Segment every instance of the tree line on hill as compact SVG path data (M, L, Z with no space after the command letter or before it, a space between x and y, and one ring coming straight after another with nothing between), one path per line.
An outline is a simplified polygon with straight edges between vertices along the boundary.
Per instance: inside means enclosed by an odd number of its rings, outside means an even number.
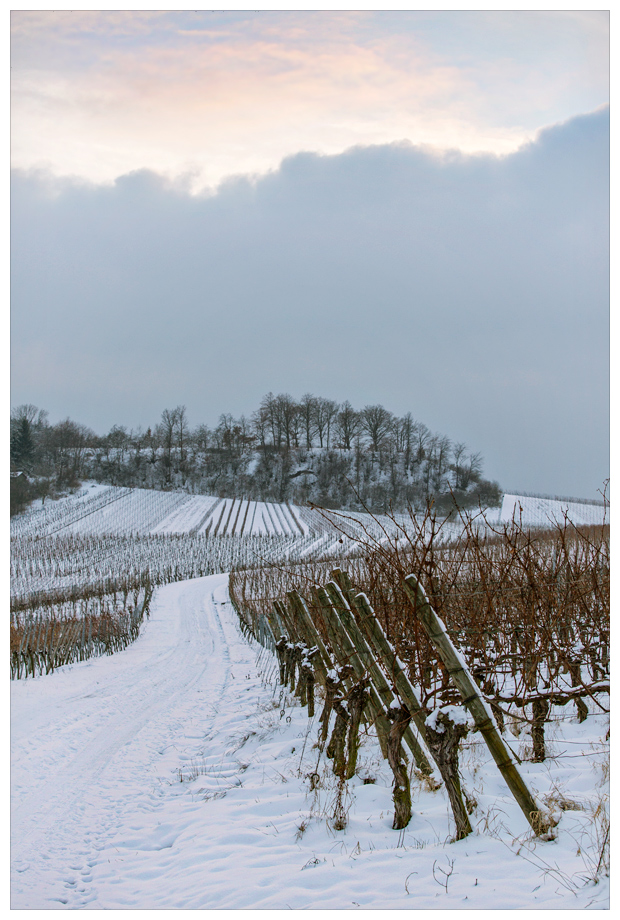
M190 428L185 405L163 410L159 422L153 428L131 430L116 424L103 436L68 418L50 425L47 412L29 404L16 407L11 413L11 514L23 508L31 499L74 488L84 477L113 485L163 489L181 489L196 493L300 504L311 502L324 507L378 512L426 507L431 501L441 514L452 509L494 505L500 501L499 485L482 478L482 456L445 436L433 433L409 413L399 418L381 405L368 405L358 411L347 401L341 403L306 393L298 402L289 395L268 393L250 418L222 414L214 429L202 424Z

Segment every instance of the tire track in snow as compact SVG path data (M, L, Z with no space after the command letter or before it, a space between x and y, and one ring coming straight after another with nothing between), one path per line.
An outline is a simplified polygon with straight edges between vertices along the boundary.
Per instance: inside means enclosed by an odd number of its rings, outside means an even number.
M227 576L218 575L163 587L158 593L150 619L136 643L113 657L92 660L33 681L13 682L12 775L13 807L12 811L13 907L85 907L97 894L90 890L91 872L101 851L125 823L125 815L138 809L152 813L182 763L205 746L233 674L229 642L238 638L223 626L217 607L227 595ZM213 782L234 783L234 761L210 765Z

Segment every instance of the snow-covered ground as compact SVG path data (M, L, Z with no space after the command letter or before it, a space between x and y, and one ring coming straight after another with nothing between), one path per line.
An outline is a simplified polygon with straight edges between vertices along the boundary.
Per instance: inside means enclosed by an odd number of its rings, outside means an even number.
M190 494L182 492L103 486L97 483L86 483L73 495L56 500L37 501L25 512L12 518L11 530L12 536L115 533L120 534L216 534L220 536L289 536L304 538L310 533L324 530L325 522L317 513L286 504Z
M555 840L533 840L523 816L511 798L477 734L469 736L461 759L464 787L477 802L471 818L475 833L458 843L448 843L453 830L445 791L428 792L414 780L413 818L405 831L392 831L391 779L374 738L363 739L357 776L347 784L342 804L349 823L340 832L331 825L337 792L329 761L316 750L317 720L281 693L271 654L243 638L227 594L227 575L217 575L159 588L140 638L122 653L63 668L50 676L12 683L12 907L18 909L518 909L607 909L609 878L589 883L599 861L602 827L592 816L607 795L607 717L593 713L580 725L567 705L550 731L550 757L542 764L524 763L522 769L535 793L565 803ZM529 740L524 736L511 742L523 754Z
M610 522L610 516L609 507L605 508L602 504L597 504L582 502L566 499L552 499L533 496L524 496L504 494L499 519L503 522L510 522L513 518L528 526L552 527L556 524L563 524L566 517L573 524L577 526L592 525L599 525Z
M309 537L319 538L329 532L339 537L327 518L316 510L287 504L143 489L106 486L96 483L86 483L76 494L54 501L48 499L43 505L38 500L25 512L14 517L11 522L11 536L87 534L207 534L222 536L285 536L305 540ZM514 516L526 526L547 527L563 522L565 513L575 525L609 523L609 509L600 504L505 494L500 507L486 510L485 517L493 525L509 522ZM343 512L334 514L334 519L354 535L373 534L380 539L385 535L382 528L395 533L395 523L407 529L409 522L408 514L397 513L392 521L387 515L372 516L362 512ZM456 522L445 527L446 535L457 535L463 528Z

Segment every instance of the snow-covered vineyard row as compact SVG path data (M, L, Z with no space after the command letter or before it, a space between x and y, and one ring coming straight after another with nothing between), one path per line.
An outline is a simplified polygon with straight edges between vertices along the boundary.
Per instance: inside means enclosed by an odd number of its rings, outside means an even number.
M609 523L609 505L602 502L581 502L573 500L551 499L531 496L504 494L500 513L494 517L488 516L490 522L497 523L509 522L514 518L529 527L549 527L556 523L562 524L566 516L570 522L577 526L595 526Z
M234 568L261 565L276 561L297 560L323 550L331 556L343 555L344 547L328 535L298 539L278 535L237 537L188 534L70 534L39 538L21 538L18 545L14 546L11 558L11 595L14 606L37 598L37 594L63 591L67 593L66 601L71 605L72 597L102 592L111 593L116 585L121 591L126 585L130 588L147 583L159 584L228 571ZM55 605L61 598L54 598Z
M75 588L94 590L98 586L129 578L133 585L146 574L155 584L227 571L236 566L253 566L276 560L302 560L319 556L341 558L356 552L360 542L384 540L409 524L408 515L372 515L356 512L333 515L334 524L318 510L290 505L150 490L110 487L89 483L72 496L34 506L11 522L11 592L13 600L21 602L42 592ZM603 507L591 504L580 504L505 495L501 509L489 509L484 518L492 527L516 515L525 524L549 526L553 521L562 521L566 512L575 524L603 523ZM448 523L442 528L442 539L457 537L461 531L460 523ZM350 538L343 541L342 530Z
M286 504L142 489L124 488L89 483L74 495L42 505L38 501L27 511L15 517L11 523L11 536L48 536L59 533L119 533L162 534L166 533L207 534L214 536L287 536L303 538L311 534L321 535L331 526L319 511ZM599 504L505 494L500 508L487 509L485 519L492 525L510 521L514 515L526 526L546 526L563 520L565 513L575 525L595 525L609 522L609 509ZM393 521L386 515L373 516L359 512L347 512L346 517L350 525L359 524L360 533L365 529L377 534L379 527L393 528ZM408 515L394 515L396 522L405 523Z
M205 534L224 536L251 536L274 535L304 537L311 529L302 516L301 509L294 509L287 505L189 494L182 492L162 492L154 490L108 487L91 484L74 495L42 506L38 503L31 509L13 520L11 530L13 536L48 536L58 533L130 533L153 534L176 533Z

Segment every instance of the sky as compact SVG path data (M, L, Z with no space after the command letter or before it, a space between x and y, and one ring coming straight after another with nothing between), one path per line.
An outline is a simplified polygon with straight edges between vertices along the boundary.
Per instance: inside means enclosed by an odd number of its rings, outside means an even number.
M221 412L251 413L266 392L313 393L361 406L380 403L399 415L405 412L485 456L485 474L505 488L594 498L608 475L609 198L609 20L606 11L385 12L345 11L270 12L14 11L11 17L12 165L11 404L30 402L47 409L53 421L69 416L103 434L114 424L155 425L163 408L186 404L191 424L215 424Z

